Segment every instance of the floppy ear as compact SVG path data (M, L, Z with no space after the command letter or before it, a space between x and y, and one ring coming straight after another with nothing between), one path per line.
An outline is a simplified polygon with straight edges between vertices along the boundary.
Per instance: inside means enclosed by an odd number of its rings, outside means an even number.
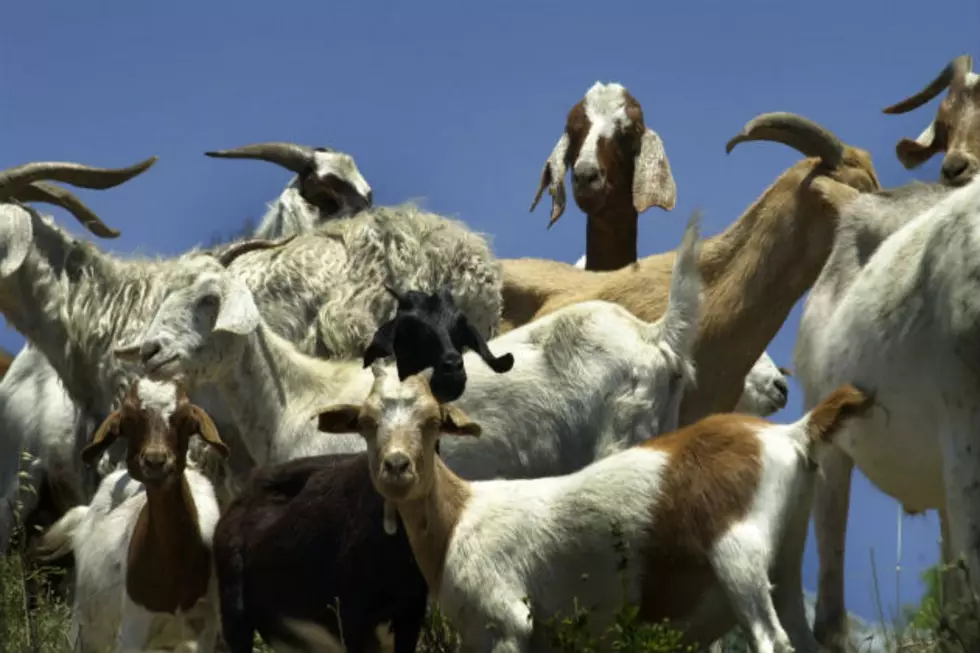
M396 324L401 316L399 315L385 323L378 328L363 355L363 367L366 368L371 365L374 361L393 355L394 336L396 331Z
M30 213L23 207L12 204L2 204L0 208L0 278L7 278L20 268L27 256L32 245L33 235L32 219Z
M463 345L478 353L487 365L498 374L507 372L513 367L514 359L513 355L508 353L498 357L493 355L484 339L469 322L465 315L460 314L457 320L457 325L459 329Z
M641 214L652 206L658 206L668 211L674 208L676 201L676 186L662 140L656 132L647 128L642 138L640 152L636 155L632 188L634 208Z
M230 452L227 444L222 441L218 433L218 429L206 411L194 404L188 405L189 416L197 425L199 434L204 441L216 449L219 454L224 458L228 458Z
M440 408L442 424L440 429L442 433L457 435L467 435L477 437L481 435L482 429L480 425L470 420L461 409L451 404L442 404Z
M358 419L360 412L360 406L352 404L337 404L319 409L315 412L318 416L318 430L327 433L349 433L358 431Z
M118 437L121 423L121 412L118 410L110 414L97 430L93 437L92 442L85 446L81 453L81 458L84 464L89 465L98 458Z
M240 335L246 335L252 332L258 327L260 320L260 315L251 292L245 282L236 277L231 277L227 287L221 296L221 305L214 326L214 331L224 331Z
M917 168L943 149L943 144L940 139L936 139L934 120L916 139L902 138L896 146L896 155L904 167L909 170Z
M559 219L566 207L566 196L564 182L566 171L565 156L569 146L569 138L567 132L561 136L547 160L542 171L539 185L529 210L533 212L543 193L545 186L549 186L549 192L552 198L552 212L548 227L549 228Z

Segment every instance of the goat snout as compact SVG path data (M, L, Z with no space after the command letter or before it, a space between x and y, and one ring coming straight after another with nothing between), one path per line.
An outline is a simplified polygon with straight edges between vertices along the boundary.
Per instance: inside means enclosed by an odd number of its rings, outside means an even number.
M595 191L600 189L603 183L603 176L601 171L598 166L590 164L582 164L574 168L573 173L573 177L577 188L586 191Z
M161 342L152 340L144 342L140 348L140 352L139 352L141 361L145 364L149 362L155 355L159 353L162 348Z
M944 182L957 185L963 184L967 182L975 175L980 164L976 158L967 153L959 151L951 151L945 156L941 166L941 175Z
M442 372L457 374L463 370L463 358L457 351L448 353L442 358L440 366Z
M407 488L403 487L409 485L413 479L412 466L412 462L409 456L402 452L393 452L384 457L382 464L382 476L385 483L395 486L401 486L402 491Z
M773 381L773 385L777 391L783 398L784 402L788 397L789 387L787 381L782 378L778 378Z
M153 479L158 479L166 474L170 458L166 451L160 450L149 450L142 452L140 459L140 464L144 473L149 477Z

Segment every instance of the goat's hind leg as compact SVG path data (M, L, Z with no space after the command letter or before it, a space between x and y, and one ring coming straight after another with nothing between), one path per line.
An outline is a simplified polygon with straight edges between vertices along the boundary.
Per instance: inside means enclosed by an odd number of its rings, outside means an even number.
M793 653L794 649L787 634L780 623L771 597L771 587L768 576L769 556L766 544L752 526L737 526L716 543L711 554L713 568L719 581L723 588L739 621L748 635L755 653Z

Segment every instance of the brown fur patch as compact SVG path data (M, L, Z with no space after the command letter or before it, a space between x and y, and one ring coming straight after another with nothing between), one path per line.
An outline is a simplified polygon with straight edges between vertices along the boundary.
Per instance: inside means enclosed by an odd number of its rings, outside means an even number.
M186 479L181 477L181 481L166 488L146 487L147 501L137 520L128 551L126 587L132 600L150 611L171 613L190 609L206 592L210 578L211 566L210 550L202 543L197 520L197 512Z
M698 385L685 393L681 411L681 424L691 424L705 415L733 410L744 387L744 379L788 316L791 309L817 278L832 249L840 206L853 197L853 192L831 192L836 188L866 192L881 188L867 151L846 145L841 164L831 169L817 158L808 158L787 169L725 232L704 241L699 259L704 289L695 359L698 371ZM644 321L654 321L665 313L675 251L648 256L615 272L589 272L565 263L531 258L502 260L504 306L501 325L502 333L572 304L591 299L601 299L620 304Z
M770 424L761 418L745 415L712 415L693 425L651 440L639 446L663 452L670 457L663 477L662 493L653 509L654 534L644 557L652 562L645 570L639 614L645 620L677 619L691 613L703 599L705 591L715 584L715 577L706 557L712 546L731 526L747 514L758 490L762 471L762 448L755 431Z
M874 398L872 394L863 392L848 384L839 387L822 400L811 412L807 425L807 433L810 440L830 443L843 424L848 418L863 415L874 405Z

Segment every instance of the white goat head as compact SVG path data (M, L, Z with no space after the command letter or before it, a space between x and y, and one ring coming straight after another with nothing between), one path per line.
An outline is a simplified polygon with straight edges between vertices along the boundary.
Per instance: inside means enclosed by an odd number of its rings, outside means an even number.
M662 141L657 133L646 127L640 103L621 84L596 82L568 113L565 130L545 164L536 194L530 208L533 212L547 185L552 198L553 205L549 228L563 214L566 204L564 178L567 169L571 166L573 191L576 202L583 212L592 215L608 206L616 207L624 203L640 214L655 205L670 211L676 203L676 187Z
M303 198L318 209L323 220L346 217L372 206L373 198L371 187L360 172L352 156L324 147L314 147L286 142L263 142L232 149L206 152L209 157L265 160L283 167L297 174L294 184Z
M94 235L104 238L116 238L120 232L109 227L90 209L68 190L47 183L43 180L56 181L90 189L107 189L120 185L144 172L156 162L157 157L152 157L128 167L115 169L94 167L68 162L34 162L0 171L0 278L8 278L20 269L33 245L35 237L35 220L42 219L40 215L23 204L30 202L40 202L56 205L66 209Z
M965 184L980 170L980 75L972 71L972 56L962 54L949 62L935 79L922 90L910 97L883 110L887 114L902 114L913 110L925 104L948 87L949 92L939 105L935 118L916 139L902 138L895 147L899 159L908 170L916 168L939 152L946 152L941 168L941 180L945 183L957 186Z

